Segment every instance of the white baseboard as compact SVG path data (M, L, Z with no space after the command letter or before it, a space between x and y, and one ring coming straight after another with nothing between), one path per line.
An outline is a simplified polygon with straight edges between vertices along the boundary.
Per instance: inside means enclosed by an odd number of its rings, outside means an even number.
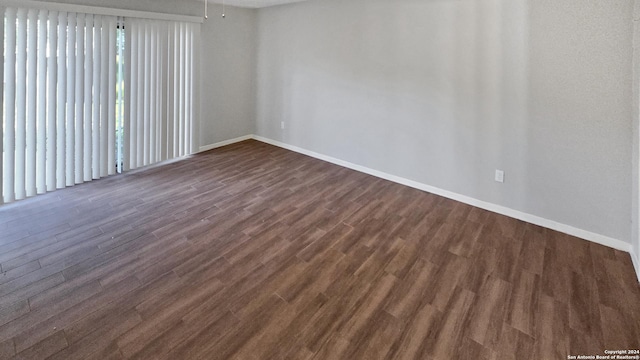
M271 139L256 135L249 135L199 148L204 151L246 140L253 139L325 161L357 171L444 197L493 212L577 237L612 248L630 253L637 275L640 282L640 260L633 250L631 244L621 240L602 235L544 218L509 208L456 193L376 170L302 148Z
M564 233L594 242L599 244L630 253L632 248L629 243L599 234L591 232L530 214L456 193L397 176L389 174L352 163L287 144L274 140L254 135L253 138L257 140L306 155L387 180L455 200L493 212Z
M229 145L251 139L255 138L254 137L253 135L246 135L240 137L228 140L223 141L213 144L202 146L199 147L199 152L203 152Z

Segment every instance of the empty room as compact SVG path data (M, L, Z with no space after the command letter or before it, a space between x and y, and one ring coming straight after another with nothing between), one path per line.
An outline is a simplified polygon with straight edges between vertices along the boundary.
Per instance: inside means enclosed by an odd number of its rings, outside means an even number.
M640 0L0 0L2 15L0 165L0 359L404 360L481 359L485 360L640 359Z

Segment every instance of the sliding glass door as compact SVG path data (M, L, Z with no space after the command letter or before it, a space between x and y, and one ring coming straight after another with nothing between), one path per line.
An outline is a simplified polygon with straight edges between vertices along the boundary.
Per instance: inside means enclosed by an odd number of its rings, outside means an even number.
M0 202L10 202L148 165L161 161L190 154L193 149L193 102L195 91L193 76L194 35L200 28L192 23L187 23L21 8L6 8L4 15L4 48L1 145L3 151L0 158L1 190Z

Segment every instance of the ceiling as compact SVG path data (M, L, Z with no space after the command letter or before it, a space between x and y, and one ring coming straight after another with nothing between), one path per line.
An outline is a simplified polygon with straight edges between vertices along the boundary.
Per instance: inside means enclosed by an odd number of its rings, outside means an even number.
M248 8L260 8L298 2L305 1L307 0L224 0L224 4L231 6L243 7ZM211 4L212 3L222 4L223 0L209 0Z

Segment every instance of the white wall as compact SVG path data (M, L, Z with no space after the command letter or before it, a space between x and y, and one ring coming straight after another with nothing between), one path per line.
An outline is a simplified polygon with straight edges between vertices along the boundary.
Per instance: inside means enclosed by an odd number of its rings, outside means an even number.
M258 11L257 134L350 162L562 223L629 243L631 239L632 117L632 0L589 1L579 0L322 0ZM506 170L506 182L500 185L492 180L495 168ZM284 131L280 129L280 121L287 123Z
M203 25L203 46L202 55L203 73L201 145L205 146L253 133L255 128L255 88L256 68L255 64L256 34L256 10L226 6L226 19L221 18L222 7L218 5L209 5L209 18Z

